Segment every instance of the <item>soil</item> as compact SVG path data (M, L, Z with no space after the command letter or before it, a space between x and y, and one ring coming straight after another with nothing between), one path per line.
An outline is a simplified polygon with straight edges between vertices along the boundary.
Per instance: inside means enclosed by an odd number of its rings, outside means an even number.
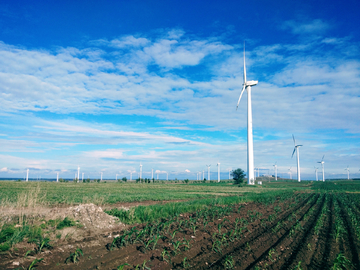
M221 215L221 208L216 215L201 216L199 212L180 215L170 220L163 220L158 223L129 226L111 227L113 220L108 220L102 230L97 233L92 232L80 240L63 240L57 243L53 248L35 256L45 259L36 265L36 269L117 269L122 265L127 264L123 269L147 269L223 269L227 268L242 269L330 269L338 254L342 253L352 264L355 269L359 269L359 248L354 229L351 225L351 221L340 200L341 217L344 221L346 231L343 237L338 241L334 238L335 220L334 202L338 199L330 194L326 195L312 194L300 194L285 201L279 200L272 204L247 203L229 206L225 215ZM23 258L28 247L23 247L14 252L1 255L0 269L27 268L36 257ZM141 241L135 241L125 237L125 242L119 242L121 238L132 230L134 236L142 230L156 231L159 226L163 226L155 246L152 236L146 237ZM68 211L85 222L87 218L87 210L92 209L87 206L83 208L75 208ZM76 263L70 262L65 263L67 259L78 248L82 249L83 254ZM92 217L96 219L105 219L106 214L97 209ZM322 225L316 232L316 224L322 219ZM326 215L321 215L323 208L327 208ZM85 228L80 229L85 231L89 231L90 224ZM179 244L178 250L174 247Z

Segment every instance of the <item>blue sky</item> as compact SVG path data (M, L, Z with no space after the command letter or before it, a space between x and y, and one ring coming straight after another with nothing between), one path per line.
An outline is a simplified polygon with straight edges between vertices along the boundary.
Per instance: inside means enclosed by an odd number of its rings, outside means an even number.
M102 171L105 178L129 177L131 171L136 177L141 162L143 166L143 177L151 177L151 169L160 173L160 178L182 178L196 179L198 171L207 171L206 165L211 164L212 179L216 178L216 163L221 162L222 178L227 178L229 169L241 168L246 171L246 97L240 102L239 110L235 110L243 81L243 45L246 41L247 78L260 81L252 90L255 167L260 168L260 173L273 173L273 164L277 163L279 176L287 177L291 166L293 178L296 178L296 160L291 158L293 148L292 133L300 145L300 160L302 179L315 179L314 167L324 154L326 178L346 177L345 167L349 166L351 177L360 177L360 54L359 1L275 1L127 1L39 1L35 3L16 1L2 1L0 14L0 177L24 177L26 169L30 168L30 177L55 178L58 171L61 177L74 177L78 164L86 177L99 178Z

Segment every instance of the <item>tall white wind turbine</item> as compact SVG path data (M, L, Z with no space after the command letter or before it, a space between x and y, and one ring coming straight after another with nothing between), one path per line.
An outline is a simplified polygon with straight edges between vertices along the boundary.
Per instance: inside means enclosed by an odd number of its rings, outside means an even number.
M297 174L298 182L300 182L301 181L300 176L300 170L299 155L299 147L303 146L301 145L296 145L296 141L294 137L294 135L292 135L293 137L294 145L294 149L292 154L292 158L296 150L297 162Z
M220 182L220 163L217 163L218 169L218 182Z
M82 182L84 182L84 173L82 173Z
M322 160L319 162L316 163L321 163L322 169L322 175L323 181L322 179L323 183L325 181L324 170L324 162L325 164L324 160L324 156L323 154Z
M100 179L102 182L103 172L101 172L101 173L101 179Z
M58 182L59 178L59 172L57 172L57 178L56 182Z
M206 165L208 169L208 179L210 182L210 169L211 165Z
M347 176L348 178L347 179L349 180L349 167L348 165L346 169L345 169L347 172Z
M80 177L79 179L80 173L80 167L78 165L78 171L77 178L79 182Z
M151 179L155 178L153 176L153 168L152 170Z
M248 98L247 102L248 104L247 119L247 170L248 184L253 185L255 184L254 177L254 163L253 142L252 121L252 114L251 93L251 86L255 86L259 82L257 81L252 80L247 82L246 75L245 53L245 43L244 45L244 81L243 86L237 105L236 109L238 108L241 98L246 88L248 94Z
M28 181L29 169L27 169L26 182Z
M276 163L272 166L274 166L275 175L275 179L277 182L277 164Z

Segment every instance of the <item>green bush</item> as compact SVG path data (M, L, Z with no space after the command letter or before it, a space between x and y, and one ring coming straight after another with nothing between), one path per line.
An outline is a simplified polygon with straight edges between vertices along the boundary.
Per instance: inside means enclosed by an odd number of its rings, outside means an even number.
M6 251L10 249L10 244L6 242L1 244L0 245L0 251Z

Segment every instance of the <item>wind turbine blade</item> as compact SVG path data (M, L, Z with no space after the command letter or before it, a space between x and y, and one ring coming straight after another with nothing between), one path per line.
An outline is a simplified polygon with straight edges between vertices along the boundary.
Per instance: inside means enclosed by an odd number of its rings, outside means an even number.
M236 111L238 107L242 96L244 92L245 88L245 84L244 83L243 88L239 97L238 102L236 107Z
M296 148L294 148L294 150L292 154L292 158L296 150Z
M324 158L325 154L324 156L323 154L322 160L323 162Z
M244 86L246 83L246 71L245 56L245 41L244 43Z
M296 144L296 143L293 133L292 135L294 143L295 146Z

